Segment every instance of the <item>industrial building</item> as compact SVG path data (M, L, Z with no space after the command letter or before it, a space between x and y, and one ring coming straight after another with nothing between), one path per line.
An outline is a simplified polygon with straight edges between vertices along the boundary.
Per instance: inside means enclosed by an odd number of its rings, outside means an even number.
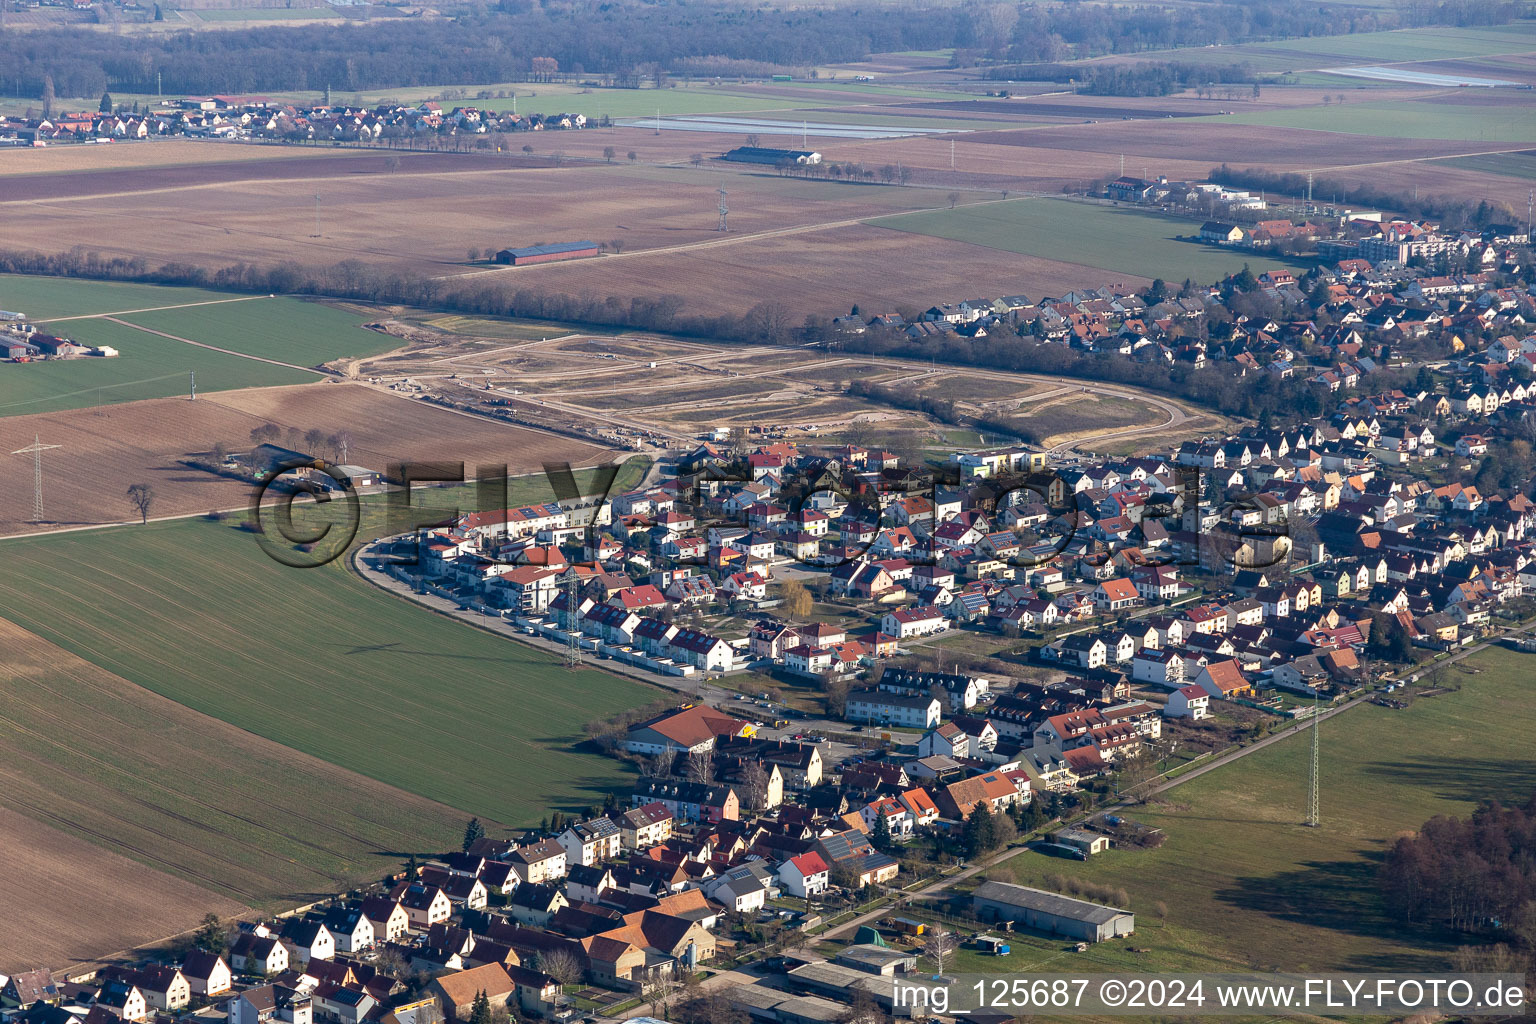
M820 153L815 151L743 146L731 150L724 154L722 159L734 162L741 162L777 166L786 162L798 165L815 165L821 163L822 157Z
M584 240L573 242L557 243L504 249L497 252L495 258L497 263L517 266L596 256L600 253L596 242Z
M973 894L973 911L982 920L1009 921L1037 931L1093 943L1134 933L1134 915L1130 912L1033 888L990 880L978 887Z

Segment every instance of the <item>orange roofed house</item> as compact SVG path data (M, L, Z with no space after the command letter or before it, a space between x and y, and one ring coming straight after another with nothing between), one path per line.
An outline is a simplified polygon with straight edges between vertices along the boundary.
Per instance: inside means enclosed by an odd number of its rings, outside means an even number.
M689 705L675 711L670 711L630 728L625 744L628 751L642 754L707 752L713 749L718 737L750 736L754 730L751 724L718 711L706 705Z

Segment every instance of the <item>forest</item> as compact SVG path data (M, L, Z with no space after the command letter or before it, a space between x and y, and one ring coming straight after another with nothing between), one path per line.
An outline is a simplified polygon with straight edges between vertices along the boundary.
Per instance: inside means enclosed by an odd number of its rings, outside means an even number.
M1518 808L1492 803L1482 806L1468 818L1434 817L1414 835L1398 839L1389 851L1380 871L1380 882L1389 911L1402 922L1457 931L1487 932L1514 939L1528 950L1536 948L1536 802L1535 798Z
M97 96L106 91L154 93L157 81L167 93L239 93L334 89L345 91L413 86L489 84L558 76L567 80L604 79L622 84L663 84L667 75L723 73L767 66L794 69L861 60L873 52L956 48L956 63L1053 61L1185 46L1350 33L1431 24L1460 25L1505 23L1519 13L1514 2L1463 0L1375 8L1281 0L1191 5L1014 4L976 0L957 5L921 0L911 5L837 5L782 8L714 3L655 4L626 0L501 0L489 8L452 8L455 17L379 19L348 24L122 34L83 27L40 30L0 29L7 60L7 85L19 95L42 95L46 77L60 96Z

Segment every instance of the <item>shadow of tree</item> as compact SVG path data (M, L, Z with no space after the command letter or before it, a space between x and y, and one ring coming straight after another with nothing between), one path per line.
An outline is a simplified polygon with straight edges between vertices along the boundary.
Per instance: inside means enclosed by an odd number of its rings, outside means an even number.
M1389 762L1369 765L1364 768L1367 774L1392 778L1396 782L1409 784L1427 789L1442 799L1476 803L1493 799L1524 802L1536 788L1536 760L1452 759Z
M1237 884L1212 894L1219 901L1267 917L1355 935L1420 946L1419 952L1397 950L1358 954L1324 964L1310 963L1309 967L1336 970L1403 971L1446 969L1450 953L1466 939L1416 929L1410 930L1386 913L1376 878L1385 852L1362 850L1360 859L1307 862L1302 868L1276 875L1238 878Z

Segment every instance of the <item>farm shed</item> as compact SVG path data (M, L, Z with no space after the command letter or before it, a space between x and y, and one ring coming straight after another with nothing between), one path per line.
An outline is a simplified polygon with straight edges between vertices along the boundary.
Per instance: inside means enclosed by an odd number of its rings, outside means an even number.
M917 958L916 954L870 944L853 944L840 951L835 958L835 962L865 973L889 976L897 972L915 969Z
M1087 855L1094 855L1109 849L1111 844L1108 836L1078 828L1065 828L1053 833L1051 838L1055 843L1076 849Z
M1132 934L1134 930L1134 915L1130 912L1015 884L988 881L973 892L973 911L983 920L1011 921L1037 931L1095 942Z
M597 243L586 240L573 242L555 243L517 248L509 248L498 251L495 258L498 263L517 266L596 256L599 252Z
M785 162L801 165L813 165L821 163L822 157L820 153L814 151L742 146L731 150L724 154L722 159L733 162L741 162L776 166Z

